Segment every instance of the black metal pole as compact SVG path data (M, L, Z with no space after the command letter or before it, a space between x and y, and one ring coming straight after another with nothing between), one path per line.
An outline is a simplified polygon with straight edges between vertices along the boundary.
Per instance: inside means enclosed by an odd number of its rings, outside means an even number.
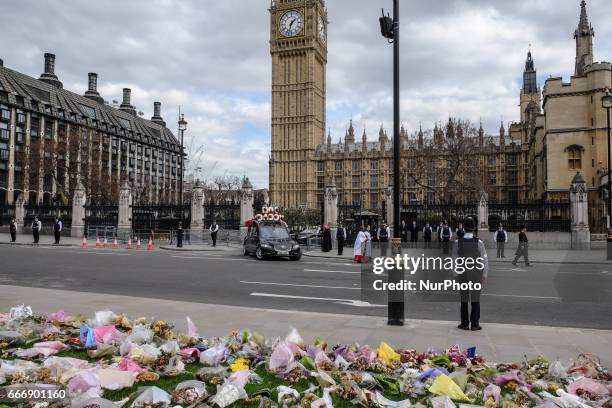
M608 171L607 188L608 192L607 203L607 249L607 260L612 260L612 230L611 226L612 222L612 179L611 156L611 107L606 108L607 112L607 143L608 149L607 153L608 163Z
M181 129L182 126L181 123L183 120L181 116L179 123L180 140L181 144L180 157L180 177L179 196L180 194L179 203L179 209L180 213L179 222L179 227L177 233L177 248L183 248L183 222L184 218L183 197L183 174L184 166L183 162L184 158L183 151L183 141L184 129Z
M607 108L608 124L608 229L610 229L610 225L612 222L612 220L609 218L612 217L612 179L610 179L610 175L612 175L612 170L610 167L610 136L611 132L610 129L610 108ZM610 235L610 231L608 231L608 235Z
M401 254L401 231L400 212L401 198L400 157L401 142L400 137L400 23L399 0L393 0L393 26L394 30L393 37L393 52L394 102L393 115L394 119L393 130L393 238L392 246L394 254ZM388 320L387 324L393 326L402 326L404 323L404 309L403 294L401 299L397 299L398 294L388 293ZM401 271L391 270L389 273L389 282L397 282L403 278Z

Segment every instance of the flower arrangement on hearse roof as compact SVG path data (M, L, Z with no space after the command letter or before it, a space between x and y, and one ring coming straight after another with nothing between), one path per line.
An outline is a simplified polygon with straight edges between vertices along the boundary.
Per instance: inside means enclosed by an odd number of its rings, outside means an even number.
M261 221L276 221L284 223L286 225L283 214L280 211L278 206L263 206L261 212L257 214L252 218L246 221L246 226L250 228L254 221L260 222Z

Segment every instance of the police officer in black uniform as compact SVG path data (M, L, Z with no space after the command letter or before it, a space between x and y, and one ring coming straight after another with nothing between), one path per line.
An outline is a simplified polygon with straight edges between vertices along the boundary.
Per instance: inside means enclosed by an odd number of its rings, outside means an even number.
M338 255L343 255L343 251L345 243L346 235L347 235L346 230L342 225L339 225L336 233L336 237L338 249Z
M424 247L426 249L431 249L432 247L432 229L429 223L426 223L426 225L423 229L423 233Z
M10 224L10 229L11 241L12 243L16 242L17 227L16 220L13 218L12 217Z
M483 242L474 236L475 224L474 219L470 217L465 220L464 227L465 231L464 235L456 240L453 249L453 258L473 259L474 261L470 263L476 267L469 270L467 269L457 277L457 282L467 284L472 283L472 285L477 283L484 284L488 274L488 260L485 247ZM468 290L460 290L460 314L461 322L458 327L459 329L477 331L482 329L479 323L480 317L480 290ZM476 260L481 257L483 268L479 269ZM471 312L469 309L471 305Z
M60 219L56 217L55 222L53 227L54 233L55 243L57 246L60 242L62 226L62 223Z

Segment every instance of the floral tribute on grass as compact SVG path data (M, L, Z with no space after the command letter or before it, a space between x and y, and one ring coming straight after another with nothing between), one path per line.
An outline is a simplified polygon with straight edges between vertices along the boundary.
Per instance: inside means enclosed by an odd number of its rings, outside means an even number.
M424 352L408 349L397 349L383 341L375 348L366 345L350 344L329 345L323 339L307 345L294 328L285 339L271 339L250 331L236 332L220 338L204 338L190 319L186 317L186 329L180 332L166 321L141 318L130 320L127 316L109 311L96 312L92 318L66 315L63 310L46 316L36 316L28 306L17 306L7 314L0 313L0 385L5 395L10 391L33 389L52 391L48 394L62 397L33 400L0 400L0 406L97 408L230 407L290 407L323 408L356 406L389 408L420 407L446 408L459 407L513 408L518 407L565 408L612 407L612 374L601 366L598 357L584 353L572 361L549 361L541 357L507 364L486 362L473 347L464 350L455 345L444 350L431 349Z

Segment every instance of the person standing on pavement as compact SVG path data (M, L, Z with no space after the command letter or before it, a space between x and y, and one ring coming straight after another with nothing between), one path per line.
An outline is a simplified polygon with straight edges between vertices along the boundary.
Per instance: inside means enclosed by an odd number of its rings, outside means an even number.
M437 227L436 232L438 243L438 248L440 249L442 246L442 232L444 227L442 222L441 221Z
M354 261L357 263L361 263L364 257L365 247L368 240L368 236L362 227L360 226L355 240L354 249Z
M471 269L467 269L462 273L458 273L457 281L460 283L473 284L485 284L488 273L488 259L484 243L474 235L475 228L476 224L473 218L469 217L464 222L465 233L462 237L458 237L453 248L453 258L473 259L472 264L477 266ZM460 316L461 322L458 326L459 329L477 331L482 329L479 323L480 317L480 294L481 290L462 290L460 293ZM475 261L480 258L482 267L478 268L479 263Z
M441 233L442 245L443 253L445 254L449 254L450 247L450 243L452 238L452 230L450 226L449 227L448 222L445 221L443 225Z
M378 239L380 243L381 256L386 256L388 251L389 245L390 229L384 222L378 232Z
M432 229L429 223L426 223L426 225L423 229L424 248L427 249L431 249L432 247L432 243L431 245L432 239Z
M10 229L11 241L12 243L16 242L17 227L16 220L13 218L12 217L10 224Z
M59 246L60 241L62 228L63 226L61 220L58 218L56 218L54 224L53 230L54 232L55 244Z
M461 223L459 223L458 226L456 233L457 238L461 238L464 236L465 232L464 225Z
M516 252L515 257L512 264L516 266L518 261L522 255L523 259L524 257L525 265L527 267L531 266L528 255L528 238L526 233L528 229L523 225L519 234L519 245Z
M409 230L410 232L410 247L413 248L417 248L418 246L418 231L417 222L413 221L411 225Z
M38 244L39 242L40 232L42 228L42 224L36 216L33 221L31 226L32 230L33 238L34 239L33 243Z
M497 249L497 258L505 258L505 243L506 245L508 239L508 235L506 231L503 229L503 226L500 222L498 229L495 233L494 238L495 243L496 241Z
M212 244L213 242L213 247L216 247L217 237L217 233L218 235L219 227L218 225L214 220L209 229L209 230L211 234Z
M406 243L407 242L408 232L408 228L404 219L403 221L402 219L400 231L401 241L402 243Z
M322 238L322 251L325 252L330 252L332 248L332 244L331 231L329 225L324 225L323 229Z
M336 237L338 249L338 255L343 255L343 251L346 237L347 235L346 228L345 228L341 225L339 225L337 230L336 233Z

